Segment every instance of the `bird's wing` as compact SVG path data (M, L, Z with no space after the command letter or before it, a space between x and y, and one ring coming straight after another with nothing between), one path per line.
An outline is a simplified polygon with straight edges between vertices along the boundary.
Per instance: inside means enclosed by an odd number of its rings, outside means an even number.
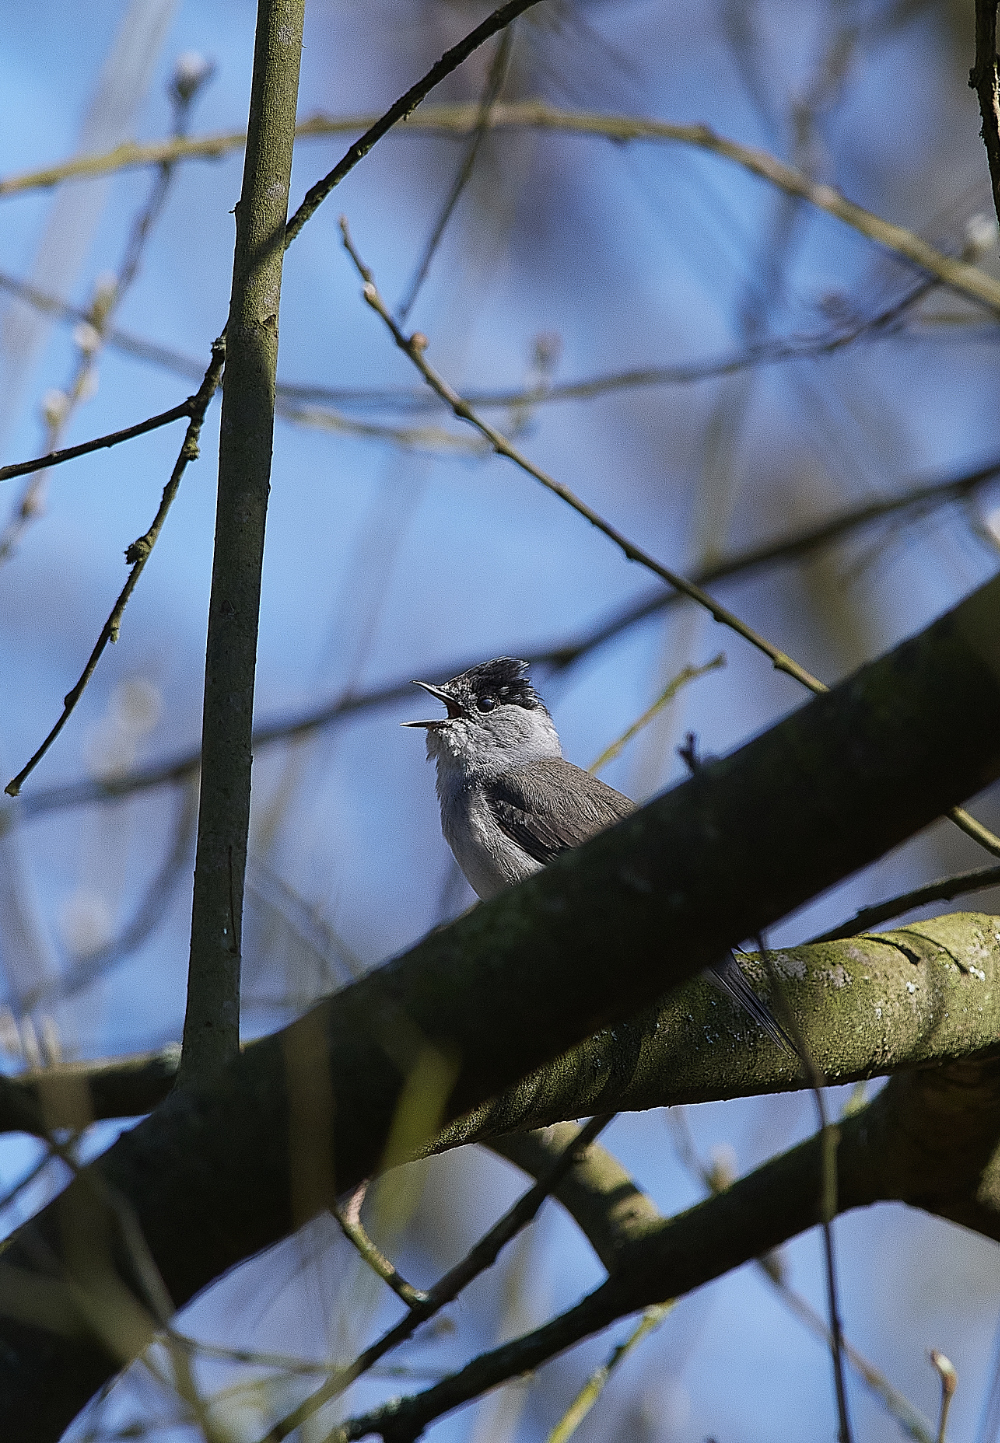
M542 865L546 865L562 852L582 844L635 809L632 801L587 772L562 759L545 759L510 770L491 790L490 804L499 825L508 837Z

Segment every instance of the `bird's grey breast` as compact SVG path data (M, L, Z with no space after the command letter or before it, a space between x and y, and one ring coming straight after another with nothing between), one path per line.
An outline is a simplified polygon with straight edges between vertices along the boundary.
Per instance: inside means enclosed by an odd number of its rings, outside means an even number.
M469 784L442 792L440 797L442 830L460 868L473 889L481 899L487 899L541 869L543 863L536 860L510 837L499 825L487 790L479 784Z

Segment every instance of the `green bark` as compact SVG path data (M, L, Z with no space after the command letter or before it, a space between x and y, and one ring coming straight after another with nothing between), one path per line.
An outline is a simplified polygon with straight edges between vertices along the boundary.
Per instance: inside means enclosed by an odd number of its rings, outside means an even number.
M250 805L252 716L263 548L271 463L280 292L305 0L260 0L243 187L236 213L237 229L223 396L215 541L206 662L200 802L182 1080L208 1076L238 1053L242 906Z

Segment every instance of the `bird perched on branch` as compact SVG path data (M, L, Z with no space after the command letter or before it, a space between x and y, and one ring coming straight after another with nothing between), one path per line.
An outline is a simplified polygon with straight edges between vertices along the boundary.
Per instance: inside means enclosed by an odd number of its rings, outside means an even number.
M563 758L559 738L548 710L526 675L527 663L507 656L475 666L441 686L423 682L414 682L445 705L447 716L433 720L407 722L402 725L427 729L427 758L435 760L443 833L465 877L481 899L488 899L539 871L563 851L579 846L636 809L629 798ZM731 953L707 970L705 976L734 1000L780 1045L795 1051L794 1045L764 1002L752 990Z

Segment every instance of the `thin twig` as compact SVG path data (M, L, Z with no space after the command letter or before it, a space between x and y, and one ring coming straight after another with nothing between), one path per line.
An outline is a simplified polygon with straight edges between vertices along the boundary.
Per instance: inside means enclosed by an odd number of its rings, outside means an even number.
M852 1436L848 1411L844 1365L844 1339L838 1296L838 1288L832 1222L838 1211L837 1182L837 1150L840 1135L838 1126L829 1123L824 1094L826 1079L816 1063L794 1012L788 1002L782 982L761 934L757 939L760 956L773 988L783 1023L790 1034L810 1085L816 1107L819 1129L821 1156L820 1219L823 1242L829 1321L830 1343L838 1417L838 1443L851 1443Z
M931 1350L929 1355L931 1363L939 1377L941 1386L941 1398L937 1439L937 1443L945 1443L947 1421L952 1399L956 1391L958 1379L954 1366L946 1356L937 1350Z
M640 564L677 590L709 611L713 619L735 631L769 658L776 669L786 673L813 691L826 691L826 687L802 667L696 585L663 565L632 542L565 486L533 464L498 431L479 416L425 359L426 339L420 332L407 337L389 311L375 285L372 273L353 246L345 217L340 217L343 243L362 279L364 299L386 324L396 344L412 361L429 385L459 418L469 423L487 439L496 453L507 458L563 500L618 546L627 558Z
M495 105L489 119L491 129L532 128L573 134L599 136L618 143L667 141L687 144L721 155L792 195L801 197L952 286L1000 312L1000 285L979 268L945 255L909 229L890 223L848 200L832 187L818 183L764 151L719 136L709 126L676 124L647 118L564 111L536 99ZM366 131L328 176L310 191L290 223L289 242L328 193L399 119L406 118L435 85L482 43L538 0L520 0L500 8L438 62L426 76L382 116L312 117L297 128L299 137ZM0 195L53 185L70 176L103 174L123 168L163 163L165 159L214 158L244 144L240 132L183 141L161 142L147 146L123 145L103 155L76 157L67 163L0 180ZM480 122L480 106L466 104L427 107L396 134L473 135Z
M334 168L308 191L299 207L286 226L285 243L287 248L322 202L383 136L401 120L406 119L437 84L456 69L487 40L510 24L519 15L536 4L539 0L508 0L454 46L443 54L427 73L384 113L346 153Z
M109 448L170 424L175 421L192 415L195 397L189 396L185 401L170 409L134 425L74 446L51 452L32 460L0 467L0 482L65 463L100 449Z
M615 1347L605 1363L593 1372L560 1420L548 1435L547 1443L565 1443L575 1432L596 1403L614 1370L641 1341L660 1326L673 1307L673 1302L649 1306L644 1312L640 1321L629 1335Z
M993 855L1000 857L1000 838L987 828L963 808L955 807L946 814L953 822L975 842Z
M612 1118L608 1115L592 1118L574 1137L553 1164L501 1219L477 1242L466 1256L428 1291L425 1301L411 1304L409 1314L359 1355L354 1362L336 1371L323 1386L307 1398L290 1414L273 1426L261 1443L280 1443L330 1401L341 1394L359 1377L366 1372L388 1352L410 1337L417 1328L455 1298L470 1282L493 1264L503 1247L532 1221L543 1203L571 1168L575 1160L608 1124Z
M949 901L958 896L1000 885L1000 865L967 872L945 878L879 903L859 910L851 920L812 938L804 946L839 940L865 933L877 925L931 902L942 900Z
M415 1288L405 1280L392 1263L381 1251L370 1237L360 1220L360 1209L369 1184L361 1183L346 1201L334 1207L334 1215L345 1237L351 1242L365 1262L392 1290L410 1308L426 1304L429 1296L425 1291Z
M217 388L225 362L225 342L221 337L213 343L212 358L200 388L190 402L190 420L177 460L162 494L158 510L147 532L131 544L126 552L126 561L132 566L127 581L104 625L97 642L79 679L65 698L63 711L53 728L27 764L4 788L9 796L16 797L26 779L49 750L77 705L108 644L117 641L123 613L156 543L187 466L199 453L198 442L205 415Z
M720 653L701 667L687 665L670 681L651 706L615 740L601 752L588 769L592 774L596 774L618 756L625 746L649 724L686 684L726 665L726 659L724 653Z

